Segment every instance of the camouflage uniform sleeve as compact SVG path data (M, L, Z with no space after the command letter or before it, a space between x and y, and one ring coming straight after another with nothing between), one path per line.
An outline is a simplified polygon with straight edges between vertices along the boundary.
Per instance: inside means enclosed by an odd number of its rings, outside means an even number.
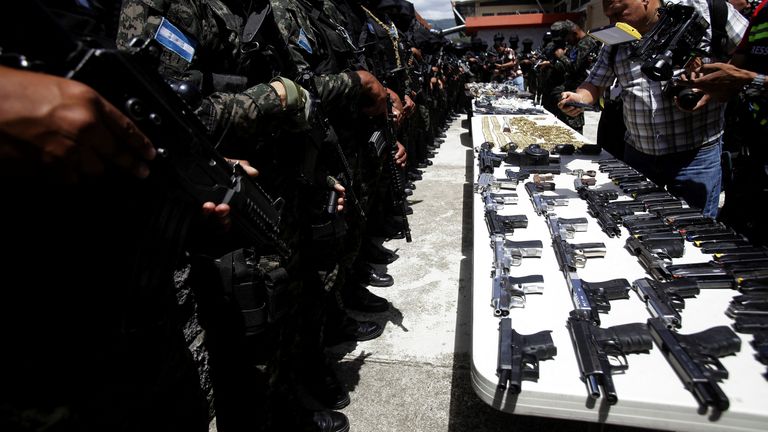
M215 92L205 95L195 112L212 135L217 137L226 132L242 138L258 133L261 129L281 120L285 111L275 90L268 84L259 84L239 93L223 92ZM168 0L124 0L122 7L117 39L117 46L125 49L134 37L151 38L165 15L173 8L172 15L199 32L191 35L217 48L216 41L230 33L230 29L219 28L220 32L210 31L204 35L203 30L217 29L215 18L203 7L205 3L197 0L189 1L176 0L172 3ZM163 49L160 58L159 72L167 78L183 79L205 75L209 70L211 65L202 61L196 56L191 63ZM200 50L205 50L210 47L201 43Z
M592 37L585 37L579 42L577 54L574 65L574 70L578 73L583 73L586 77L586 71L591 67L595 60L599 51L597 44Z
M313 71L310 62L312 55L319 52L316 39L310 22L306 16L293 5L293 0L271 0L275 20L287 47L290 59L292 63L289 67L293 69L293 74L287 73L289 79L297 79L303 71ZM360 81L356 74L350 73L318 75L314 79L319 98L326 110L332 110L347 106L354 106L358 103L361 87Z
M237 137L249 137L260 133L266 128L270 128L280 121L287 112L282 105L279 97L274 89L268 84L259 84L240 93L229 93L217 92L206 97L196 112L213 136L219 137L226 132L233 134Z
M159 25L161 18L161 12L167 8L164 0L124 0L122 5L116 40L117 47L121 49L127 49L131 40L138 37L146 39L156 30Z
M354 72L347 72L345 73L325 75L315 77L315 84L319 94L319 97L323 104L324 109L329 110L335 110L345 108L354 110L358 104L361 93L361 82L359 76Z
M552 69L550 72L550 77L557 77L560 82L566 80L571 74L573 70L573 65L569 58L567 54L554 59L552 63Z

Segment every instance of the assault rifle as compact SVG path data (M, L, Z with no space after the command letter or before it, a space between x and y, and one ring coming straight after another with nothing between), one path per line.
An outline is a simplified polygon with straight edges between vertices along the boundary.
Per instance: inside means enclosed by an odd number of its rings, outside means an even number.
M724 411L729 408L729 400L717 383L722 380L728 378L728 372L718 358L740 352L741 340L731 329L725 326L714 327L696 334L684 335L671 331L663 320L659 318L649 318L648 323L648 329L653 340L683 383L686 389L690 391L703 408L712 407L717 410Z
M395 156L398 150L397 141L394 123L394 115L392 112L392 100L388 95L387 100L387 110L386 123L384 129L384 136L390 148L390 156L387 160L387 164L391 177L392 184L391 188L394 196L394 207L400 209L400 215L402 219L402 224L406 242L412 242L411 231L407 216L408 206L404 189L405 182L402 171L396 165L395 160Z
M330 151L334 156L334 163L340 172L335 178L331 177L327 179L327 185L330 191L328 200L327 213L335 218L331 224L337 226L329 231L346 231L346 225L344 221L339 215L335 215L336 209L337 193L334 187L335 182L341 183L345 189L346 201L353 205L360 218L365 222L366 214L354 191L355 187L352 172L338 138L328 120L327 115L322 106L313 73L309 71L305 71L297 78L297 82L309 92L311 99L311 107L314 112L309 115L310 130L309 134L315 143L317 149L325 149L325 146L331 146ZM380 145L374 141L378 135L375 131L368 141L375 147Z
M628 365L625 355L635 353L648 353L652 347L652 341L644 324L640 323L625 324L603 329L594 325L591 321L583 317L576 311L572 311L567 324L575 351L582 377L586 385L589 397L595 399L601 397L601 389L609 404L616 404L618 399L612 375L627 370ZM611 362L609 358L614 358L618 361Z
M514 330L510 318L502 318L499 323L499 343L497 369L498 381L498 389L502 390L509 389L509 393L518 394L521 390L522 380L537 381L539 376L538 362L553 358L557 353L557 349L553 342L550 331L543 331L529 335L521 335Z
M151 178L158 179L171 190L177 188L183 191L190 203L199 204L210 202L230 204L232 224L256 245L273 249L286 258L291 250L279 237L281 199L274 200L238 165L232 165L216 151L214 144L209 140L207 130L194 113L157 72L156 64L159 51L151 41L127 51L87 46L83 41L76 41L35 1L24 5L28 14L38 20L38 28L45 29L44 39L52 44L42 50L38 45L23 46L27 38L20 22L5 28L2 44L7 55L18 46L14 40L23 45L20 54L43 63L45 71L79 81L91 87L131 119L156 147L158 157L151 164ZM34 34L37 41L44 35ZM6 39L9 32L14 38Z

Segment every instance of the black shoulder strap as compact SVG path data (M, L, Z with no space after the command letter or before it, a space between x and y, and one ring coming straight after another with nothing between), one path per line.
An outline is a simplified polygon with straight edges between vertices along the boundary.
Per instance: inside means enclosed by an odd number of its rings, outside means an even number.
M716 59L722 59L727 55L726 48L727 34L725 29L728 16L728 9L726 4L726 0L707 0L710 14L710 19L712 35L711 48L711 56Z
M609 57L609 66L613 69L614 75L616 75L615 66L616 59L618 51L618 44L617 44L610 46Z

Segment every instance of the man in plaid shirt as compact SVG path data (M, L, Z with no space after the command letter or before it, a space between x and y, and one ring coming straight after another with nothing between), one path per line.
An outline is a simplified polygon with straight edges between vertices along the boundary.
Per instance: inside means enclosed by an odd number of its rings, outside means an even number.
M705 215L713 217L717 215L721 181L720 161L725 104L712 102L705 96L692 111L683 111L676 103L675 99L663 92L664 82L652 81L641 72L643 60L633 55L634 47L631 43L618 46L613 56L609 45L604 47L588 78L573 92L564 92L559 107L568 115L579 115L581 108L563 106L567 102L596 103L603 89L617 79L622 88L623 111L626 127L624 160L660 186L666 186L670 192L686 200L691 206L700 208ZM662 0L603 0L604 13L613 22L625 22L644 34L650 31L659 19L657 12ZM730 53L736 48L747 28L747 20L728 3L728 15L725 29L727 36L725 51ZM707 0L681 0L680 4L692 6L709 22L711 22ZM711 27L706 33L699 48L707 49L711 40Z

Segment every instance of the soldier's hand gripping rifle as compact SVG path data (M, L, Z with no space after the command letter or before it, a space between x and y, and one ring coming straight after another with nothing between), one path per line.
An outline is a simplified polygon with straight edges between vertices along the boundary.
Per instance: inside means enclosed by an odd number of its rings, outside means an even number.
M305 70L296 81L310 93L311 100L306 102L311 104L311 112L308 118L310 125L309 133L316 145L317 150L322 150L325 145L331 145L331 151L335 156L337 168L342 172L336 179L332 177L327 181L330 189L330 196L328 200L328 213L334 213L337 194L332 184L334 180L340 181L345 188L346 201L353 205L360 218L364 221L366 217L364 210L354 191L355 186L353 183L354 179L346 157L337 136L329 124L327 115L322 108L322 103L319 99L319 93L315 83L314 74Z
M403 177L403 174L396 164L395 157L398 150L397 141L392 103L391 97L387 96L387 117L384 129L384 137L390 148L390 157L388 158L387 165L391 175L391 187L394 198L394 207L400 209L403 231L405 236L406 242L412 242L411 232L407 216L407 202L404 190L405 181Z
M20 54L43 63L45 71L79 81L91 87L131 119L152 142L159 156L151 162L152 178L160 180L165 188L182 190L189 201L201 205L206 202L230 204L232 223L256 245L273 248L284 257L290 255L289 247L278 237L280 200L275 201L238 165L232 165L217 152L204 126L190 108L170 87L158 73L156 67L159 51L154 43L146 43L127 51L88 46L82 41L75 40L36 2L23 2L20 14L37 21L33 34L22 21L11 19L4 25L0 40L7 54L18 48ZM32 44L25 46L24 40L41 39L51 42L50 49L40 49L39 45Z

